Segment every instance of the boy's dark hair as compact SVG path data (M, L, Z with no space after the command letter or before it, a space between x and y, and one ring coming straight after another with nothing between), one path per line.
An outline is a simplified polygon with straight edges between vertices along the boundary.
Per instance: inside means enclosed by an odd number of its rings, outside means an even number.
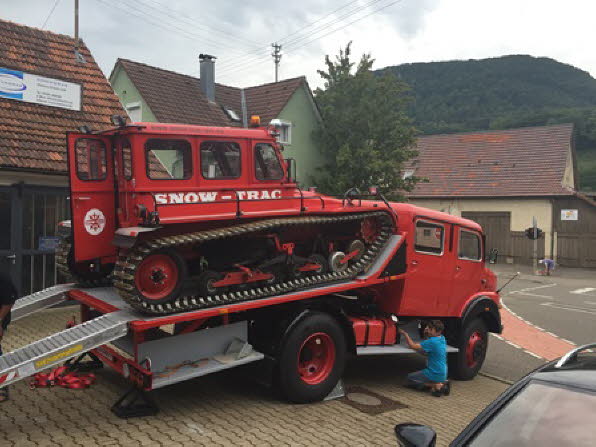
M444 324L442 321L438 320L431 320L427 322L427 327L435 329L438 333L442 333L444 330Z

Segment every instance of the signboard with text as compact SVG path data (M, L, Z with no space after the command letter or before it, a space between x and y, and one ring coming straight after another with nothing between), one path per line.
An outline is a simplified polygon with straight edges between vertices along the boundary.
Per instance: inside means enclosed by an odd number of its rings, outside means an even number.
M576 209L562 209L561 212L561 220L570 221L577 221L578 219L578 210Z
M72 110L81 111L81 86L78 84L51 78L36 75L0 67L0 98L5 98Z

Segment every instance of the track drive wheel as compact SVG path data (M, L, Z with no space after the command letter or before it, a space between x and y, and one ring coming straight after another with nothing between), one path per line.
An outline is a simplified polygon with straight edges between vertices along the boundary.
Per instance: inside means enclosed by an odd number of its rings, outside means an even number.
M327 314L317 312L310 314L297 323L291 330L282 344L278 367L278 382L282 393L289 401L297 403L305 403L323 400L331 392L343 374L346 360L346 342L344 334L337 321Z
M450 375L459 380L471 380L476 376L484 361L486 355L488 344L488 333L485 322L480 318L476 318L467 324L463 329L458 339L456 347L460 350L456 353L449 354L448 359L449 363L448 367Z
M154 304L162 304L172 301L178 297L182 289L183 283L187 276L187 270L186 263L179 253L171 249L155 251L146 256L141 262L135 272L134 280L134 284L139 296L143 299Z
M326 257L320 254L314 254L309 257L309 261L316 264L319 264L321 267L311 273L319 274L323 274L328 272L329 270L329 266Z

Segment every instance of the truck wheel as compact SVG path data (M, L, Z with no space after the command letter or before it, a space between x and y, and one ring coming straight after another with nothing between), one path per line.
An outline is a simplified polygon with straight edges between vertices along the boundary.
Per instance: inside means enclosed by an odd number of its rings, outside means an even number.
M282 393L290 401L297 403L307 403L321 400L329 394L343 374L346 360L346 343L344 334L338 323L331 316L321 313L314 313L301 321L292 329L281 349L278 368L278 381Z
M179 253L173 250L167 249L153 252L144 258L136 270L134 279L134 283L139 295L147 301L156 304L166 303L175 299L180 293L182 289L183 283L187 276L186 263Z
M449 354L449 371L452 376L459 380L471 380L476 376L484 361L488 345L488 334L485 322L480 318L476 318L464 327L458 339L457 347L460 350L456 353Z

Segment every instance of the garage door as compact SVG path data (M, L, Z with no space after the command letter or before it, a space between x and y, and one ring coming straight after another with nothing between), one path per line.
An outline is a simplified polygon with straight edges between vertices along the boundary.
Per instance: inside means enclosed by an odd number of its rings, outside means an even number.
M462 212L462 217L472 220L481 225L486 235L487 244L486 242L487 251L493 248L497 248L499 255L499 259L503 256L512 256L511 249L510 224L511 217L509 212Z

